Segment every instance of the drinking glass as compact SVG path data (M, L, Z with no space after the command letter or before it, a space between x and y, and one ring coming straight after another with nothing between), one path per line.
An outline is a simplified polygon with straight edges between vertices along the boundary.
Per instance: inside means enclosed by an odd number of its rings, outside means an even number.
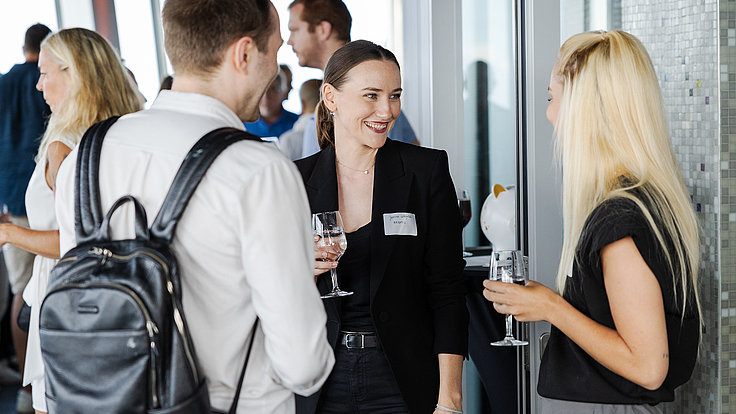
M470 221L472 216L471 201L467 190L463 190L462 195L458 200L458 206L461 214L462 220L463 231L462 235L463 257L468 257L473 255L465 251L464 246L464 229Z
M316 246L327 252L327 257L316 257L320 261L338 261L345 251L347 247L347 242L341 217L339 211L332 211L330 212L317 213L312 215L312 222L313 234L319 236ZM341 290L338 284L336 268L331 268L330 271L333 289L328 293L320 297L323 298L329 298L346 296L354 293Z
M490 274L490 279L507 283L512 283L524 285L527 278L527 267L525 263L525 259L521 251L515 250L503 250L491 253ZM506 315L505 321L506 329L505 338L499 341L493 342L490 345L497 346L519 346L528 345L528 342L516 339L513 335L513 325L512 315Z
M0 223L9 223L10 221L10 217L9 210L7 205L3 203L0 203Z

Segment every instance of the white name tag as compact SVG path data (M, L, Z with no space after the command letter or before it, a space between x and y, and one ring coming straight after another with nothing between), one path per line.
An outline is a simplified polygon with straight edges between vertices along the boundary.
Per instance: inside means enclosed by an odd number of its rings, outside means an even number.
M417 236L417 228L415 216L413 213L385 213L383 216L385 235L400 235Z

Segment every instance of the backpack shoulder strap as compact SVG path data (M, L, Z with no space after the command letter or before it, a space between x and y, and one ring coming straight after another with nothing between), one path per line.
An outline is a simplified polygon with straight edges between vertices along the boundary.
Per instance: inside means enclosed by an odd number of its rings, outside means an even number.
M104 137L111 126L118 120L119 116L114 116L106 120L95 124L88 129L83 136L78 146L78 150L75 177L75 230L77 244L92 240L104 218L100 202L99 175L99 160Z
M209 132L198 141L187 154L179 169L150 230L151 239L162 245L167 245L171 243L177 225L190 199L207 170L221 152L234 143L245 139L263 142L260 138L247 132L234 128L224 127Z

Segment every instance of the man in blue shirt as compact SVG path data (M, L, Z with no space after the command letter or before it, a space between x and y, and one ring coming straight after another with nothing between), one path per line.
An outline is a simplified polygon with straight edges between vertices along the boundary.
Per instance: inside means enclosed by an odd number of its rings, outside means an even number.
M7 208L7 214L1 218L28 228L25 205L25 193L28 182L35 167L34 159L50 113L50 109L44 100L41 92L35 89L40 75L37 65L41 42L50 32L49 28L39 23L27 28L23 50L25 62L13 66L10 71L0 77L0 203ZM22 370L25 352L25 334L17 327L16 316L22 304L22 293L32 273L33 255L11 245L4 245L3 254L12 291L14 296L11 316L12 332L19 364ZM0 283L0 289L4 300L0 300L0 309L5 310L7 282L3 279ZM21 407L21 401L31 402L20 390L18 412L28 412L26 407Z
M288 78L284 70L280 67L277 75L261 99L259 105L260 117L256 122L244 123L247 131L262 138L272 138L277 139L285 132L291 129L299 116L296 114L284 109L282 105L284 100L286 100L291 87L289 83Z

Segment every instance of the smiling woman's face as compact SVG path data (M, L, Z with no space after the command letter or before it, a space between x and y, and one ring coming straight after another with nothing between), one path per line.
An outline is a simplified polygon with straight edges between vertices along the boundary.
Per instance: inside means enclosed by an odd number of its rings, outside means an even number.
M334 112L335 138L338 142L345 139L355 140L358 144L372 148L379 148L383 146L388 136L389 132L400 112L401 80L400 73L396 63L388 60L372 60L361 63L350 70L347 75L347 79L339 91L327 83L323 88L323 94L332 102L326 103L329 109Z
M40 77L36 86L38 90L43 92L43 97L53 113L56 110L63 99L67 88L67 71L62 69L59 63L47 52L42 48L39 55L38 65L40 73Z

